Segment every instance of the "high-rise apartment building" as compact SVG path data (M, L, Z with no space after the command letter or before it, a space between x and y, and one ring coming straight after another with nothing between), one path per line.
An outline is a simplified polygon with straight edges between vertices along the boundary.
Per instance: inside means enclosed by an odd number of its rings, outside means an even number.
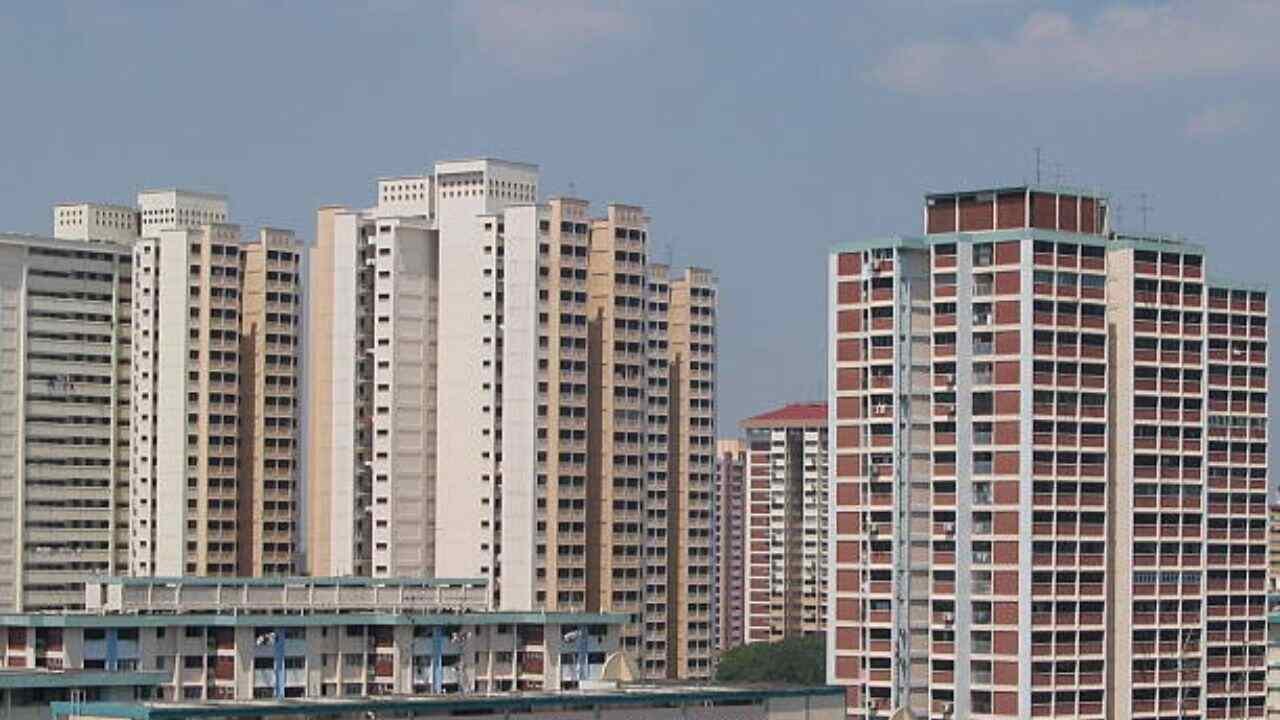
M658 533L659 528L670 531L670 470L651 484L647 482L646 442L649 418L648 331L646 260L648 218L636 207L613 204L608 207L608 217L592 222L589 271L590 361L592 418L588 431L587 470L596 487L598 500L588 503L587 567L588 583L597 595L594 601L640 620L645 609L647 565L660 566L666 587L672 587L668 533ZM673 637L640 638L645 630L674 629L673 608L667 593L653 592L654 604L647 622L634 622L624 629L623 648L639 655L643 643L647 643L643 664L649 672L668 663ZM655 519L647 522L646 492L661 493L667 502L655 502ZM653 540L646 543L646 528L654 530ZM646 561L646 544L656 554Z
M115 232L130 224L130 216L111 206L60 206L55 211L55 238L0 233L0 607L7 611L50 611L83 607L85 577L123 573L128 565L129 501L128 495L131 273L129 248L115 243Z
M821 633L826 631L828 580L827 403L794 403L744 420L741 425L746 435L746 476L748 484L745 520L748 548L746 555L745 642L775 642L788 637Z
M669 435L666 449L668 470L669 513L674 514L667 552L669 558L668 587L669 623L674 623L674 653L668 654L675 666L667 671L677 677L707 677L711 671L711 600L715 583L711 554L714 502L716 435L717 283L709 269L689 268L680 276L671 278L669 308L665 321L668 328L667 374Z
M310 341L316 357L309 376L309 403L308 570L314 575L429 576L435 575L435 490L437 233L431 225L431 177L387 179L379 183L379 206L363 212L330 207L319 210L317 243L310 257Z
M240 387L238 532L238 573L243 576L289 575L298 572L300 505L300 392L302 265L303 250L291 231L266 228L260 230L258 240L241 245Z
M849 714L866 718L908 705L917 717L1261 717L1265 696L1267 299L1264 290L1207 280L1204 248L1173 238L1127 236L1109 231L1106 196L1061 188L1018 187L927 196L924 235L853 243L833 250L830 267L830 369L833 521L828 676L848 688Z
M723 651L743 644L745 637L746 560L747 539L746 522L746 454L741 439L721 439L717 445L718 507L718 525L719 649Z
M319 210L317 250L312 254L310 328L313 347L323 348L311 373L309 437L317 456L309 477L309 570L315 574L478 576L488 577L495 604L502 608L626 613L621 645L653 677L709 672L710 522L714 425L715 280L703 270L668 281L665 268L648 263L648 219L638 207L614 204L598 219L583 200L559 197L538 204L536 166L484 159L437 163L431 175L381 181L377 206L367 211ZM666 543L678 532L695 540L690 556L668 556ZM669 396L686 404L668 407Z
M555 197L546 205L516 205L504 212L502 315L502 493L501 502L503 607L583 612L587 607L609 607L597 597L589 597L588 570L588 524L592 488L588 483L588 313L587 275L589 243L587 202Z
M290 573L297 544L297 454L294 392L298 375L298 321L301 299L298 272L300 249L288 231L264 229L257 243L241 244L239 227L225 223L226 203L220 196L174 191L152 191L139 194L142 237L133 244L132 370L131 393L131 573L138 575L250 575Z

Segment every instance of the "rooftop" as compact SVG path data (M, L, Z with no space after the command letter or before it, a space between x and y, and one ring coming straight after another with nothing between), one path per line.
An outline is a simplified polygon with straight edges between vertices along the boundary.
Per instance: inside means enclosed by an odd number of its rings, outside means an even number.
M515 624L620 625L626 623L629 616L623 613L525 612L495 611L491 612L320 612L308 614L269 612L134 614L130 613L100 614L89 612L0 614L0 627L58 627L62 628L137 627L234 627L270 625L286 627L315 626L387 625L409 626L426 625L465 625L485 626Z
M74 670L4 669L0 671L0 689L75 688L130 686L157 686L169 680L172 674L166 671L142 671Z
M441 169L441 166L485 163L489 163L528 170L536 172L539 167L537 164L517 161L505 160L500 158L486 157L474 157L470 158L460 158L440 160L435 163L435 168L438 173ZM451 169L446 169L446 171L451 171Z
M321 698L190 703L186 702L81 703L55 702L51 705L55 719L75 715L124 720L185 720L197 718L246 719L285 717L320 717L328 715L367 713L380 717L381 713L464 714L533 711L578 710L602 707L671 705L692 703L733 704L756 702L775 698L844 696L842 687L742 687L675 685L625 685L619 689L487 695L396 696L376 698Z
M828 407L826 402L802 402L788 404L780 408L763 413L746 419L740 424L745 428L763 428L781 426L793 426L802 427L825 426L828 419Z
M1039 183L1024 183L1005 186L995 186L983 188L927 192L925 196L926 200L930 199L983 194L1022 192L1027 192L1066 195L1071 195L1101 199L1107 199L1109 195L1097 189L1087 189L1082 187Z
M168 585L199 586L231 586L238 585L261 586L317 586L376 587L436 587L487 586L487 578L378 578L351 576L318 577L304 576L240 577L168 576L134 577L130 576L101 576L90 579L93 582L106 585L141 586Z
M144 189L139 192L139 197L144 195L173 194L207 199L221 201L227 201L229 196L221 193L217 193L187 190L179 188L156 188L152 189Z

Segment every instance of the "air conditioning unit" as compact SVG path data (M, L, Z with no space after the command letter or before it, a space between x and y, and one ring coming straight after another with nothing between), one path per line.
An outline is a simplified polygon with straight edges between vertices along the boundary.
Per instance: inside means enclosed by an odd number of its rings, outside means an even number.
M944 534L948 536L953 536L955 533L955 523L946 523L944 526Z
M941 706L941 713L945 716L950 716L953 712L953 703L949 702L944 702Z
M945 613L943 616L943 621L945 625L950 626L954 624L954 615L951 613Z

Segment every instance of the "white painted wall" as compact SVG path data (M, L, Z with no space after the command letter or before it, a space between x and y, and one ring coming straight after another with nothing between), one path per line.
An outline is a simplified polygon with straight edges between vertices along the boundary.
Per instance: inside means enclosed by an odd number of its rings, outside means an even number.
M502 608L527 610L535 607L536 575L536 526L538 427L537 361L539 328L538 273L539 262L538 233L539 207L530 205L508 208L505 213L504 274L503 414L502 423L503 490L502 501Z
M154 518L155 532L153 575L185 575L185 530L187 490L187 372L190 343L188 339L189 246L201 233L184 230L162 230L159 234L159 258L156 264L158 281L155 332L156 363L152 386L155 400L152 430L155 438Z
M438 413L450 419L437 433L438 466L436 572L443 577L491 576L495 566L493 555L493 496L500 468L496 458L499 448L495 438L498 396L496 362L500 357L501 328L498 322L496 218L482 219L512 202L525 202L536 196L537 169L533 166L490 160L437 162L435 183L437 222L440 234L440 303L439 308Z

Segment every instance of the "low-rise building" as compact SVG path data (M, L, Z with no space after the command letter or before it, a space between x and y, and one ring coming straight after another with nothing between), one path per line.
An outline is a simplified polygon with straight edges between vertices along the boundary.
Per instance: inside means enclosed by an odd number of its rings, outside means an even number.
M486 612L482 601L488 594L483 580L404 580L356 578L114 578L90 583L86 596L87 612L64 614L20 614L0 616L0 628L4 628L3 665L9 668L163 673L153 698L162 701L248 700L271 698L356 698L402 694L560 690L586 687L603 676L606 661L625 666L628 661L617 654L623 615L557 612Z
M52 717L51 703L61 701L80 704L93 702L112 703L130 703L150 698L154 688L164 680L164 674L156 672L111 672L103 670L59 671L43 669L2 669L0 673L0 716L8 720L47 720Z
M844 716L843 691L833 687L791 688L746 688L664 685L642 685L597 691L528 694L519 696L417 697L291 701L270 700L235 703L91 703L76 705L65 701L52 704L56 720L185 720L194 716L211 720L263 720L321 716L338 720L367 720L371 718L418 718L466 716L475 720L515 720L525 718L555 718L559 720L620 720L641 717L653 720L836 720Z

